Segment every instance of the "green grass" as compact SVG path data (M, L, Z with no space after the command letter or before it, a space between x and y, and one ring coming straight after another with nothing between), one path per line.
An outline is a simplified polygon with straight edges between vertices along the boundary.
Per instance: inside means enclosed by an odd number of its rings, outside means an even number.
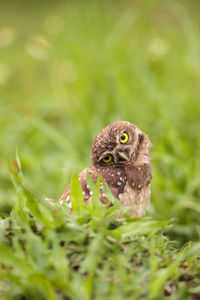
M144 218L132 219L125 214L123 218L119 218L119 202L113 199L114 207L105 207L99 200L100 182L95 186L91 186L93 192L92 201L85 207L79 184L78 177L74 176L72 182L71 195L73 214L70 214L65 204L60 206L49 200L38 201L23 185L23 178L19 158L17 158L14 171L11 171L18 198L9 217L1 221L1 231L0 262L2 267L0 273L1 282L0 291L3 299L147 299L166 299L171 296L175 299L185 299L190 296L195 297L199 294L200 274L200 243L193 244L189 243L183 247L181 251L177 250L164 234L166 229L171 226L167 222L154 220L148 217Z
M200 40L199 3L194 1L69 1L18 1L1 1L0 6L0 262L0 299L185 299L198 299L200 292L200 271L199 250L200 224L200 106L199 102L200 88ZM65 206L57 206L57 200L72 177L88 165L91 145L95 136L104 127L115 120L128 120L134 123L150 136L153 143L152 154L153 176L151 202L146 217L134 220L125 215L120 219L116 218L120 209L117 201L112 208L103 207L98 201L98 187L92 187L95 191L92 203L84 208L75 175L73 202L74 213L70 215Z

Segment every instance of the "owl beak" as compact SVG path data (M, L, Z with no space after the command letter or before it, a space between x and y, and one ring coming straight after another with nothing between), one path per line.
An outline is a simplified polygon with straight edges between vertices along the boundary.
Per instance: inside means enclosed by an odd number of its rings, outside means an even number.
M120 160L125 161L129 161L129 158L125 152L118 152L118 154L120 158Z

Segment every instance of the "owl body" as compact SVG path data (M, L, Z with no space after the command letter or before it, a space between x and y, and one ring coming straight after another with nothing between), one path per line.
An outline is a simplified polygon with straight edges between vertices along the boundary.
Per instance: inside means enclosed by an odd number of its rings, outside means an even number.
M120 202L120 207L128 207L127 213L132 217L138 217L144 215L150 198L150 184L152 177L152 171L150 161L151 157L150 152L151 143L147 135L142 132L137 126L126 121L117 121L104 128L96 138L93 143L90 158L90 165L79 174L80 183L86 204L90 201L92 193L87 184L87 174L89 174L93 181L96 182L98 176L104 180L108 185L112 193ZM70 186L69 184L60 199L61 204L65 199L70 206ZM108 202L102 187L100 198L101 202L106 203Z

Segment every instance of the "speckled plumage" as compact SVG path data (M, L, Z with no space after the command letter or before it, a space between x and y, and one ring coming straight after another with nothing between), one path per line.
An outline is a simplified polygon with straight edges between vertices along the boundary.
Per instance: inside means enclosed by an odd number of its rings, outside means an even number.
M150 162L151 158L150 153L151 143L147 135L142 132L137 126L126 121L117 121L104 128L97 136L93 143L90 158L90 165L79 174L80 183L86 204L90 201L91 193L87 184L87 174L89 174L93 181L96 181L97 176L101 177L108 185L112 193L120 202L121 207L129 206L128 214L132 217L138 217L144 215L150 198L150 184L152 177L152 171ZM60 203L66 200L70 207L70 183L60 198ZM128 140L125 144L119 141L124 132L128 135ZM100 199L104 204L108 201L104 194L102 189ZM112 155L111 161L108 163L103 162L104 157Z

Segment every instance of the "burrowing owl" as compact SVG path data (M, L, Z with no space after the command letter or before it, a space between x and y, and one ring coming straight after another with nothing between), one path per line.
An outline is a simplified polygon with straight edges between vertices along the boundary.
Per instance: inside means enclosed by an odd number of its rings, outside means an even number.
M88 173L94 182L98 176L104 180L108 185L113 194L120 202L120 207L129 207L128 214L132 217L138 217L144 215L150 198L150 184L152 177L152 170L150 162L151 158L150 153L151 143L147 135L142 132L137 126L127 121L117 121L104 128L96 137L93 143L90 158L90 165L79 174L80 185L82 189L86 205L90 200L92 192L89 190L89 186L87 184L87 175ZM70 183L60 198L60 204L65 200L70 207ZM104 204L108 201L102 189L100 199Z

